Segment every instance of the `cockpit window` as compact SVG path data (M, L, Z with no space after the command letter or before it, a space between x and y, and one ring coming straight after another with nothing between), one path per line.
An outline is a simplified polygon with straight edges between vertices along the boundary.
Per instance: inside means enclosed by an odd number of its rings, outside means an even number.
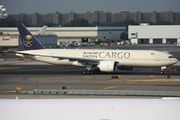
M174 58L174 56L169 56L169 58Z

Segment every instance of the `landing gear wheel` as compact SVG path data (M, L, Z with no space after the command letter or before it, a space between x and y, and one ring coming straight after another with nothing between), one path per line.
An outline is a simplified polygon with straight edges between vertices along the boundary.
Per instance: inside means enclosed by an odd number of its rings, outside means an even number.
M84 69L83 74L90 74L91 73L92 75L91 71L85 70Z
M93 74L95 72L91 71L90 70L90 74Z
M94 74L94 71L83 70L83 74Z
M83 70L83 74L87 74L87 71L85 70Z
M164 71L161 71L161 75L165 74L164 73Z
M89 74L91 72L87 71L86 70L86 74Z

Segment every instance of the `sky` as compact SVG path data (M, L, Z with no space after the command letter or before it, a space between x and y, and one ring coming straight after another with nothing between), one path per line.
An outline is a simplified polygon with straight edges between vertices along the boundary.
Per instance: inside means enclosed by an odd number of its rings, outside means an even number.
M127 11L134 12L138 11L145 12L150 12L154 11L161 12L172 10L174 12L180 12L180 0L0 0L0 5L4 5L4 8L6 8L7 13L12 14L16 14L23 13L32 14L36 12L43 14L59 12L62 13L70 13L71 11L77 13L84 13L88 11L92 12L97 11L101 11L115 13L122 11Z

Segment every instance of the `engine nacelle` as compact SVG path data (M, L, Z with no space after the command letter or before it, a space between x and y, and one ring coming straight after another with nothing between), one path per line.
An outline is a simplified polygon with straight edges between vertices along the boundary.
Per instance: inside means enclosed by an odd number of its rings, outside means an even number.
M97 66L100 70L102 72L116 72L117 70L117 62L115 61L100 61L99 65Z
M130 71L134 69L134 67L124 66L118 66L120 67L116 67L120 70L129 70Z

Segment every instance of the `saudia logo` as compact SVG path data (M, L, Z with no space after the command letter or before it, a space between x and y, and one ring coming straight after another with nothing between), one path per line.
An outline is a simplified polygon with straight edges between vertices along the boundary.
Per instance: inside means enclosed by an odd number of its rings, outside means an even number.
M83 58L117 58L121 59L124 58L128 59L130 57L130 53L128 52L123 52L125 53L121 52L85 52L84 50L83 54Z
M26 47L30 47L34 44L31 43L33 43L32 36L30 35L26 35L24 39L23 38L23 43Z

